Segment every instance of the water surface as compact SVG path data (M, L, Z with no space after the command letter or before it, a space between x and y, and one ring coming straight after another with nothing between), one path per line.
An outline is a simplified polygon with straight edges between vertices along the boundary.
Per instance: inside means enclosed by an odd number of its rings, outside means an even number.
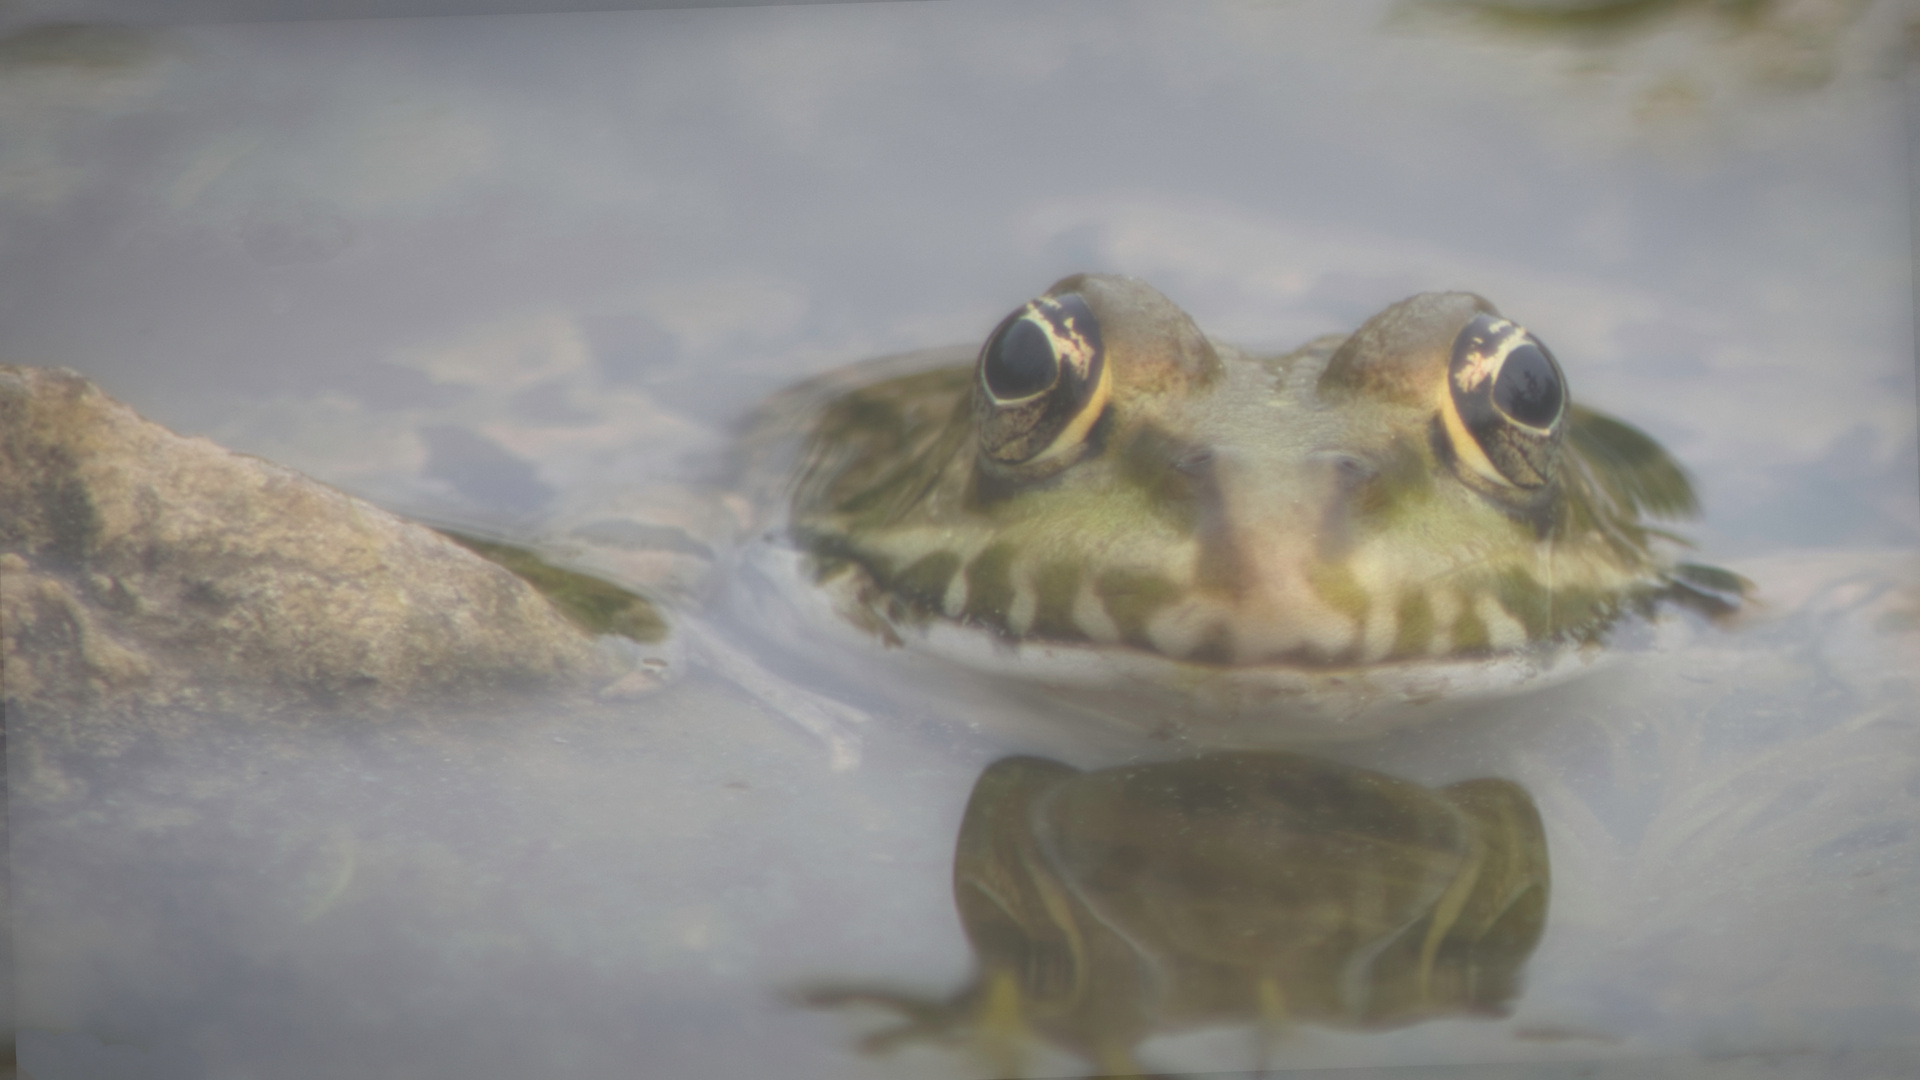
M1620 29L1486 23L1412 4L906 3L13 32L0 46L0 357L78 369L153 419L290 465L403 512L517 533L704 483L740 415L786 383L868 356L978 340L1011 308L1074 270L1143 276L1223 339L1286 348L1425 288L1478 290L1554 345L1578 398L1643 425L1693 469L1706 506L1701 555L1752 577L1762 605L1732 632L1683 625L1592 678L1327 756L1430 788L1484 776L1512 781L1539 811L1553 894L1510 1015L1360 1032L1298 1022L1266 1041L1274 1068L1497 1062L1521 1076L1599 1068L1894 1076L1913 1066L1920 981L1920 737L1912 671L1920 654L1920 470L1916 458L1907 153L1896 5L1798 5L1737 25L1699 4ZM991 1075L997 1058L932 1044L861 1055L883 1011L800 1009L802 988L850 980L938 998L967 984L975 960L952 899L953 845L977 776L1006 753L1043 753L1085 770L1115 764L1111 748L1053 733L989 690L936 692L884 656L843 681L775 650L757 659L799 689L864 713L858 767L846 768L771 701L703 662L653 696L424 708L419 716L172 717L130 736L42 716L8 730L20 1062L34 1077ZM1149 1038L1136 1053L1158 1070L1252 1069L1261 1034L1239 1022ZM1088 1066L1043 1047L1026 1064L1049 1076Z

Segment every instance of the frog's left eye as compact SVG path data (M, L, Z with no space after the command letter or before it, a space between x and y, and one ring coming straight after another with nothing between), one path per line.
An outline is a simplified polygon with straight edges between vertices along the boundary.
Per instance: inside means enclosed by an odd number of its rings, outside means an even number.
M1493 314L1477 314L1457 336L1449 369L1449 389L1454 421L1472 438L1473 448L1456 445L1456 452L1486 478L1527 490L1543 488L1552 477L1553 461L1561 438L1567 398L1564 374L1546 346L1517 324Z
M1009 315L988 338L979 358L972 407L982 453L991 461L1009 467L1069 462L1106 406L1110 383L1098 322L1084 297L1072 292L1038 298Z

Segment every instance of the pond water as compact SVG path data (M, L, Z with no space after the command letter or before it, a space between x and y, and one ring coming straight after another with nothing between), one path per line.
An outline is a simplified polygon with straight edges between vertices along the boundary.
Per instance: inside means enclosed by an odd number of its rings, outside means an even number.
M400 512L538 542L584 520L700 518L734 424L781 386L864 358L981 340L1006 313L1072 271L1127 273L1154 283L1219 339L1275 350L1340 331L1418 290L1473 289L1552 343L1578 399L1642 425L1688 466L1700 490L1699 557L1750 577L1760 601L1730 629L1678 621L1589 677L1301 759L1217 760L1144 776L1170 790L1349 790L1288 909L1271 845L1324 835L1217 826L1147 800L1063 826L1033 806L1106 806L1113 768L1138 757L1034 700L889 653L807 654L774 610L683 601L683 675L652 693L603 701L525 701L391 718L314 714L155 718L153 730L82 741L51 717L7 730L19 1061L35 1077L1078 1075L1099 1066L1186 1072L1426 1066L1439 1075L1907 1076L1920 1062L1920 550L1904 4L1629 5L1613 20L1414 3L922 2L141 27L13 25L0 40L0 360L72 367L160 423L287 464ZM1082 1045L972 984L979 958L1011 948L1116 987L1214 956L1141 1018L1099 1013ZM1359 917L1410 880L1429 918L1397 946L1288 956L1287 919ZM956 878L1077 899L1034 918L1067 932L1066 962L956 909ZM1521 917L1473 930L1477 899L1433 915L1451 882L1510 889ZM1421 979L1431 1007L1358 1027L1314 996L1389 1003ZM1000 803L974 794L1012 753L1065 763ZM900 1023L903 1003L949 1035L864 1053L861 1038ZM1146 853L1141 885L1095 857L1122 820ZM1203 892L1180 860L1199 829L1233 902ZM1446 785L1503 779L1505 818ZM1091 859L1020 863L1036 843ZM1388 844L1388 808L1424 840Z

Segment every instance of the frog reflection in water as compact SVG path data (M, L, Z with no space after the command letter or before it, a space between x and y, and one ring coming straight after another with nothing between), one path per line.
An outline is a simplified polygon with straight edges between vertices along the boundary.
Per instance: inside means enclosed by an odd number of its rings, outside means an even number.
M879 376L866 369L830 376L777 399L774 410L808 416L804 456L784 494L791 540L845 616L888 639L1013 677L1075 687L1098 707L1201 745L1245 745L1319 734L1362 735L1418 717L1421 704L1507 691L1577 671L1610 626L1674 601L1717 615L1736 608L1747 584L1728 572L1673 561L1674 537L1642 518L1690 516L1696 507L1687 476L1656 442L1627 424L1571 403L1561 366L1543 343L1472 293L1421 294L1391 306L1347 337L1322 338L1286 355L1254 355L1206 338L1186 314L1148 285L1129 278L1078 274L1006 317L970 364Z
M1083 1056L1106 1072L1134 1074L1133 1048L1153 1033L1252 1020L1270 1038L1295 1019L1352 1028L1386 1028L1449 1015L1502 1015L1544 926L1550 888L1541 819L1523 789L1502 779L1470 780L1435 791L1374 772L1279 752L1238 752L1088 773L1038 758L1008 758L989 768L975 784L955 848L954 899L980 968L974 981L949 998L930 999L873 988L818 987L804 995L814 1005L880 1004L906 1015L907 1023L866 1040L873 1051L920 1039L968 1043L984 1050L1002 1075L1018 1074L1027 1038L1035 1035Z

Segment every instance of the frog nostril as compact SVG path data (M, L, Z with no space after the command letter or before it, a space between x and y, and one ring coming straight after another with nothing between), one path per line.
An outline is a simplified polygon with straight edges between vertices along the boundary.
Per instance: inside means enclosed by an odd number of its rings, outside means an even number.
M1214 449L1207 447L1197 447L1180 452L1170 460L1170 466L1175 470L1185 474L1196 475L1210 469L1215 459Z
M1329 469L1340 489L1350 491L1374 479L1378 472L1374 466L1360 458L1346 452L1330 450L1320 450L1310 454L1307 459Z

